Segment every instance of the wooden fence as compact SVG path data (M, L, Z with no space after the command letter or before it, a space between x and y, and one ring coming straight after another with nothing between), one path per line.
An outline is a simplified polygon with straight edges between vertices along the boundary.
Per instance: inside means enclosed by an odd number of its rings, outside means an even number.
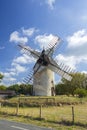
M59 122L64 121L69 121L73 124L77 122L83 123L84 125L84 123L87 124L87 114L86 107L87 109L87 104L74 105L72 106L73 105L57 106L43 106L43 104L42 104L37 107L29 107L19 105L21 104L19 100L17 103L13 103L13 105L11 102L11 106L7 104L0 103L0 114L5 114L18 116L18 115L22 116L29 117L37 118L41 120L42 119L44 119L48 121L56 121L54 122L61 121Z

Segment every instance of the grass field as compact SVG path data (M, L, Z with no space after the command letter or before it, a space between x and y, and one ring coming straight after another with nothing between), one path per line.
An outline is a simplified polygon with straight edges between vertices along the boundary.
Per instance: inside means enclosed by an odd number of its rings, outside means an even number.
M86 98L82 99L75 98L71 97L65 97L65 99L63 95L63 97L58 96L60 97L55 97L55 102L58 102L58 100L61 104L63 101L63 103L67 101L67 104L69 103L70 105L65 105L65 104L58 106L51 106L33 107L18 107L20 108L15 107L3 106L0 108L0 118L6 118L11 120L20 121L26 123L35 124L41 126L49 127L58 130L86 130L87 128L87 107ZM74 104L75 102L79 102L78 104L73 105L74 109L74 125L72 121L73 120L72 111L72 106L71 101ZM14 99L10 99L10 101L11 103L15 101L15 103L17 99L16 98ZM30 99L34 104L38 97L35 99ZM39 100L39 103L41 103L43 102L43 98L41 102L41 100ZM22 103L24 101L25 99L22 99ZM48 103L49 101L51 99L48 99Z

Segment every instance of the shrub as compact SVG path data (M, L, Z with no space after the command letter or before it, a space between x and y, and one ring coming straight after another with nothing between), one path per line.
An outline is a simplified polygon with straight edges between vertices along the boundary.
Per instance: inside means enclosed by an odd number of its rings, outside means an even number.
M74 93L80 97L78 98L86 97L87 95L87 90L79 88L77 88Z

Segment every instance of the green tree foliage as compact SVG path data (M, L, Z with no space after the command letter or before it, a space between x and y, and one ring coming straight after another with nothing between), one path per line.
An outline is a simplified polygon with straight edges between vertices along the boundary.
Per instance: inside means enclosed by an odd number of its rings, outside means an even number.
M28 95L32 95L32 86L28 84L29 85L21 84L20 86L19 93L21 94Z
M4 76L0 73L0 82L2 80Z
M79 96L79 98L86 97L87 95L87 90L86 89L78 88L75 90L75 94Z
M21 84L19 85L17 84L10 86L6 89L9 90L14 90L16 93L17 94L21 95L20 94L28 95L32 95L32 85L27 84L29 85Z
M56 95L62 95L66 94L67 90L66 92L67 89L64 84L59 83L59 84L55 86L55 89Z
M84 83L86 80L86 75L81 73L73 73L72 76L73 77L71 81L65 80L67 79L62 78L61 82L62 80L62 83L57 85L56 86L56 93L59 94L63 94L61 93L65 94L69 94L68 95L70 94L74 96L74 93L77 88L82 88L86 89L86 85L84 85Z
M8 90L12 90L16 92L14 93L18 94L19 90L19 87L21 87L17 84L15 84L10 86L6 89Z
M6 90L6 86L2 85L0 85L0 90Z

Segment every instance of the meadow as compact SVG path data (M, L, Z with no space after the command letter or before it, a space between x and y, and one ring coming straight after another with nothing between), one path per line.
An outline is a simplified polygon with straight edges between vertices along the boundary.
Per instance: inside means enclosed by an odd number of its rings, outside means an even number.
M36 125L48 127L57 130L86 130L87 128L87 98L83 98L81 99L76 97L58 96L56 97L21 97L13 98L5 101L9 103L2 103L1 107L0 108L0 118L3 118L11 120L18 121L31 124L36 124ZM72 112L72 108L74 109ZM73 119L74 117L74 121Z

